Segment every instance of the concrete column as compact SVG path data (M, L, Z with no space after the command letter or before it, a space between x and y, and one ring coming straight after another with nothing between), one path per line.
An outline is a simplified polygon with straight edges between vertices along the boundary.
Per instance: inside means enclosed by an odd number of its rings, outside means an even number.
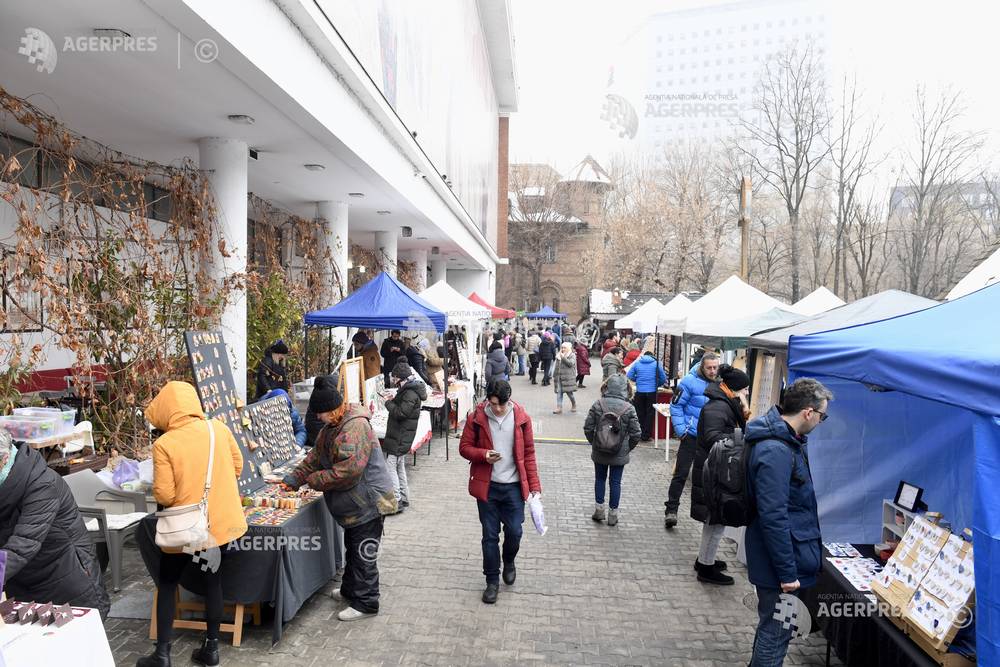
M374 249L378 255L384 267L386 272L395 277L397 276L397 262L398 230L384 232L384 231L375 232L375 245Z
M417 281L417 287L416 292L420 292L427 288L427 269L428 251L425 249L414 249L407 251L405 259L415 263L415 270Z
M431 275L430 280L432 285L442 280L447 280L447 260L442 257L431 260ZM466 293L462 296L468 296Z
M349 248L348 227L349 211L348 206L345 202L323 201L317 203L317 217L323 221L324 238L326 247L330 254L329 265L324 265L320 273L327 282L331 300L328 305L333 305L348 295L348 272Z
M228 257L223 257L213 241L211 250L213 254L210 275L219 284L232 275L245 273L247 266L247 201L248 147L244 141L224 138L201 138L199 142L199 167L205 171L214 196L218 224ZM246 400L247 372L246 364L247 310L245 290L234 290L229 296L221 316L221 329L230 352L233 377L238 398Z

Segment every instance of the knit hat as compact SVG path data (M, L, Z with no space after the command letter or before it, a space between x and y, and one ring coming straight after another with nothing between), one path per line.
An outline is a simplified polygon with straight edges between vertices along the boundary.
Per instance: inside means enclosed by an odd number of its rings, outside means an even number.
M391 376L404 380L410 377L413 373L413 371L409 364L404 361L399 361L394 366L391 372Z
M270 349L272 353L283 354L289 354L289 349L284 341L279 339L272 345Z
M341 406L343 399L336 387L334 385L332 379L327 376L321 376L316 379L312 393L309 402L309 410L316 414L328 412L335 410Z
M719 374L722 380L729 389L734 392L744 389L750 385L750 380L747 374L743 371L728 365L722 365L719 370Z

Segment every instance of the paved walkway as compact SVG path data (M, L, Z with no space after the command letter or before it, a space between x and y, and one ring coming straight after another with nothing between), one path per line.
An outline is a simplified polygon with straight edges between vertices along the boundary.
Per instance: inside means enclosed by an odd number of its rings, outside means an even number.
M474 501L467 493L467 463L459 457L453 440L451 460L445 461L443 442L435 441L431 456L420 456L410 475L413 505L406 513L388 519L381 558L382 612L375 618L346 625L334 617L341 606L319 592L285 628L283 640L272 650L268 628L247 628L242 648L223 647L223 665L481 665L568 664L725 666L747 664L756 615L744 604L752 590L730 544L724 544L720 557L727 560L738 583L730 587L713 587L696 582L693 570L701 526L687 517L686 496L679 526L669 533L662 528L663 502L669 474L662 452L640 447L625 471L621 521L615 529L591 522L593 472L588 446L545 442L536 446L549 532L541 538L527 521L515 586L502 586L499 602L491 607L480 602L484 579L481 573L480 530ZM554 399L549 387L531 387L526 378L514 377L514 395L535 416L539 437L580 437L585 410L598 394L596 377L581 394L579 414L551 415ZM106 625L118 665L130 665L150 648L147 621L110 619ZM786 665L822 665L826 645L815 636L793 642ZM131 547L126 553L127 585L114 599L152 588L136 551ZM174 645L176 664L185 664L198 636L185 631Z

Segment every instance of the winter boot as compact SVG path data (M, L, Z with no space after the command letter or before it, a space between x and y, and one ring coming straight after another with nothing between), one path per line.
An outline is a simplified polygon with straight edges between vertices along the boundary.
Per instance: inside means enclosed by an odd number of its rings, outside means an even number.
M610 509L607 520L607 526L616 526L618 522L618 509Z
M605 508L603 504L596 504L594 512L592 516L592 520L596 522L604 521L606 517L605 512Z
M698 572L697 579L704 583L726 586L734 584L734 578L723 573L713 565L709 566L698 563Z
M665 515L665 529L671 529L677 525L678 521L676 512L667 512Z
M219 665L219 661L218 638L212 639L206 637L201 647L192 653L192 661L197 664L212 667Z
M171 643L165 643L157 642L154 652L151 655L140 658L136 663L136 667L171 667L171 660L170 655L171 647Z

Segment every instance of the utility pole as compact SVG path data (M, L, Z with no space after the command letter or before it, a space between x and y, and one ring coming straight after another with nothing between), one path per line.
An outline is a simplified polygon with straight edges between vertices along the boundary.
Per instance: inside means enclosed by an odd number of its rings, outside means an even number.
M740 256L740 277L744 282L749 282L749 235L751 200L751 181L749 177L743 177L741 183L739 199L739 218L738 223L741 233Z

